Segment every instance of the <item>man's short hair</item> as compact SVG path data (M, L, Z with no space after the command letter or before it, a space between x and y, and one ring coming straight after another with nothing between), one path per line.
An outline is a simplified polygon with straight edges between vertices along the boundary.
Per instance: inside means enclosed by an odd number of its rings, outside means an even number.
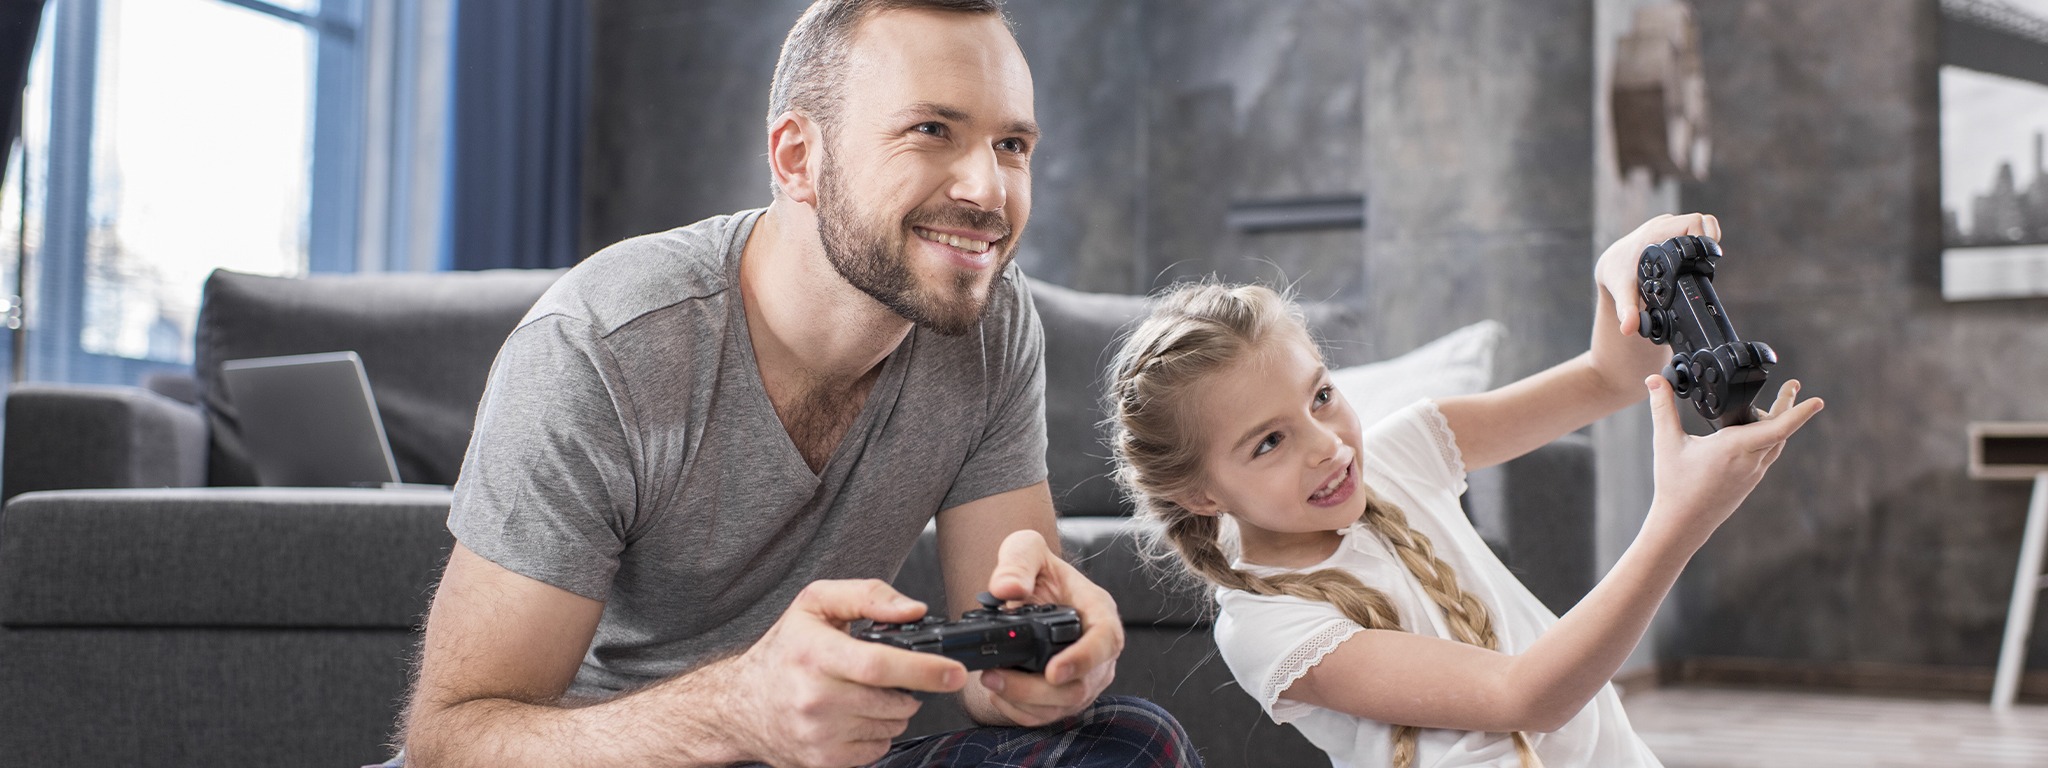
M848 55L855 32L866 18L890 10L933 10L958 13L995 15L1010 23L1000 0L818 0L805 11L785 39L773 76L767 118L770 124L785 112L796 111L817 122L829 137L837 124Z

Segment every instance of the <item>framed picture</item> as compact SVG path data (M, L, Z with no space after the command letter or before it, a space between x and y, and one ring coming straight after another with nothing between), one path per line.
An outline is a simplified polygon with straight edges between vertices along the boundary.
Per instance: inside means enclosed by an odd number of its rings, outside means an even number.
M2048 296L2048 0L1941 0L1943 65L1940 72L1941 195L1943 212L1942 294L1951 301Z

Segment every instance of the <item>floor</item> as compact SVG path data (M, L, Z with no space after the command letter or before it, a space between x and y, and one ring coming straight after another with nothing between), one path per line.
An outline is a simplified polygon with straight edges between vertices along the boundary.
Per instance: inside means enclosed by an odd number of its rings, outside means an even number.
M1847 694L1706 688L1661 688L1628 695L1624 706L1636 730L1668 768L1887 768L1893 766L1981 766L2048 768L2048 704L2020 704L2004 716L1995 716L1986 700L1929 700Z

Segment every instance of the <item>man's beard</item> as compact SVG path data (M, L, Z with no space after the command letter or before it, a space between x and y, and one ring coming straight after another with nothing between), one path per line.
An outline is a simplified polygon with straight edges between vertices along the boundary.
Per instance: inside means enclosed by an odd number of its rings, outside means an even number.
M822 163L817 209L821 239L827 259L846 281L907 320L948 337L962 335L977 327L990 302L979 273L961 270L940 286L921 286L911 267L906 232L879 225L864 227L861 214L847 192L832 153L828 149ZM905 223L928 229L956 228L997 235L990 249L1004 248L988 273L991 284L1013 258L1007 246L1011 228L1000 213L956 207L940 209L919 208L906 217Z

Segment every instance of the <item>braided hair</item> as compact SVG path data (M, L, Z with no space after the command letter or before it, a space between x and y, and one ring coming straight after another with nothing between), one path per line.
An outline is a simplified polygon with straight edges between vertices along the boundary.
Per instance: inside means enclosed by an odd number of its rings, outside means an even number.
M1151 313L1126 339L1113 363L1108 420L1117 482L1136 504L1138 518L1155 523L1149 549L1156 559L1176 560L1186 572L1216 585L1255 594L1288 596L1327 603L1365 629L1404 629L1398 610L1385 593L1364 584L1349 572L1334 568L1265 576L1232 567L1231 542L1220 517L1197 514L1174 501L1200 488L1202 455L1183 408L1195 386L1267 342L1299 343L1315 349L1299 309L1288 298L1265 286L1197 283L1178 285L1155 300ZM1409 525L1404 510L1360 484L1366 504L1361 520L1387 543L1443 613L1457 641L1497 650L1498 639L1487 607L1460 587L1454 570L1437 555L1429 538ZM1411 768L1416 762L1418 727L1397 724L1394 733L1393 766ZM1524 732L1511 735L1525 768L1540 768L1541 764Z

